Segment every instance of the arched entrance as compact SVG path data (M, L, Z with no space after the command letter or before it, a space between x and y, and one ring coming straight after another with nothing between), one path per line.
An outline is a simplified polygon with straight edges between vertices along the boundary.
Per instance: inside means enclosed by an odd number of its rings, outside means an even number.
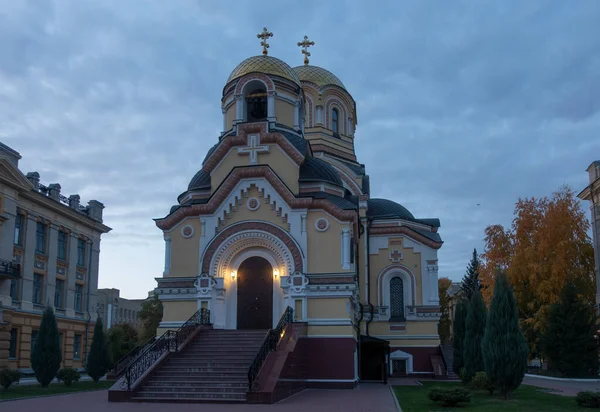
M266 259L256 256L244 260L239 267L237 273L237 329L268 329L272 328L273 316L273 269L270 263Z

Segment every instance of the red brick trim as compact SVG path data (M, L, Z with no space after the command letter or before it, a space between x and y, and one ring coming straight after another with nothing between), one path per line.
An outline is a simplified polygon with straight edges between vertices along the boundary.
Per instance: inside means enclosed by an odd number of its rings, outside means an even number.
M274 82L266 75L261 73L252 73L254 74L249 74L241 78L236 85L235 92L236 96L237 95L241 94L244 86L249 82L253 80L259 80L263 81L266 85L267 92L275 90Z
M178 210L164 218L155 220L157 227L163 230L169 230L186 217L191 216L196 216L214 213L235 187L241 179L250 178L265 178L285 201L288 205L294 209L323 209L340 220L345 221L352 221L357 225L357 218L355 210L345 210L338 207L325 199L303 198L296 198L274 172L267 166L254 166L256 167L240 168L234 169L223 182L208 203L179 208Z
M232 234L246 230L258 230L266 232L273 235L283 242L290 252L294 261L294 270L303 272L302 253L291 236L277 226L261 222L242 222L230 226L217 235L208 247L204 255L202 263L202 273L209 273L211 260L218 249Z
M412 230L405 226L400 226L396 227L386 227L370 228L369 234L373 235L388 234L386 235L397 234L404 234L434 249L440 249L443 243L441 242L436 242Z

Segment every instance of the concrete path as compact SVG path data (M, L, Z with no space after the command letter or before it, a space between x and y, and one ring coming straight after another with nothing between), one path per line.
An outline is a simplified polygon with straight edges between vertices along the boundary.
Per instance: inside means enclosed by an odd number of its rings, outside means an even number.
M530 377L526 376L523 381L523 384L535 386L548 389L557 394L567 396L575 396L580 391L600 391L600 382L597 381L593 382L561 381Z
M302 392L273 405L225 404L131 403L107 403L108 391L96 391L14 401L0 404L4 406L25 411L44 410L67 412L133 412L236 412L265 410L272 412L398 412L389 386L381 384L362 384L355 390L306 390Z

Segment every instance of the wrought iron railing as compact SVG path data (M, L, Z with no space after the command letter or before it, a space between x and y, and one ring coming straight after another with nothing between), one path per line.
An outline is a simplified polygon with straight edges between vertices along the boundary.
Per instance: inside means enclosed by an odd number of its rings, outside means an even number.
M149 347L156 338L152 337L143 343L137 346L130 350L127 354L122 357L113 365L112 370L112 375L115 377L120 377L123 373L125 369L132 360L136 358L138 354L145 349Z
M176 331L168 330L148 347L144 350L133 360L127 365L124 375L120 381L120 386L124 389L131 390L132 385L164 354L168 352L177 352L181 344L201 325L206 325L210 324L210 313L209 309L201 308L193 315Z
M20 275L20 266L18 263L1 259L0 260L0 274L3 275L7 275L13 277L19 277Z
M275 328L268 331L256 356L248 371L248 376L249 390L252 391L253 384L261 369L269 353L275 350L280 339L282 338L285 327L289 324L293 323L293 309L288 306Z

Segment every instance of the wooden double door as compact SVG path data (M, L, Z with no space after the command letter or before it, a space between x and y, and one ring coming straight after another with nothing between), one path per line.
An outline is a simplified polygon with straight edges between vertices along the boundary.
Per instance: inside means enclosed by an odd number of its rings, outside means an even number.
M265 259L261 257L252 257L245 260L238 269L237 274L237 329L271 329L273 326L273 270L269 262Z

